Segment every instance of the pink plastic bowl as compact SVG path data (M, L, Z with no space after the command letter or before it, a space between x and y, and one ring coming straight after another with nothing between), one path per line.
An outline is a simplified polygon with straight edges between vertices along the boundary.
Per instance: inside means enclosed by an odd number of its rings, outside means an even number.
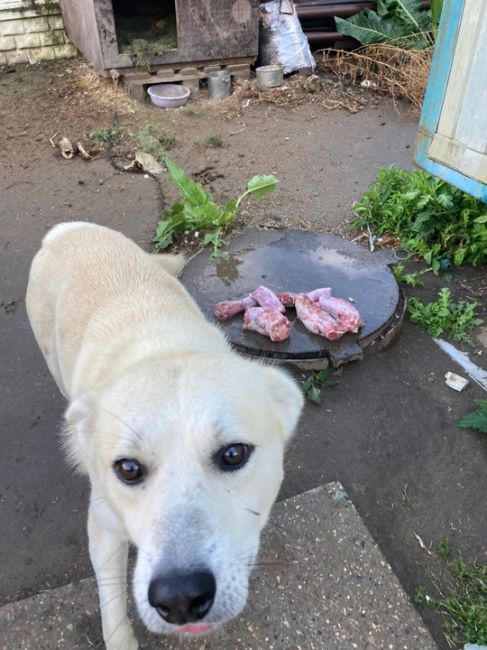
M152 103L158 107L165 108L176 108L182 106L187 102L191 92L190 89L182 85L175 84L163 83L150 86L147 91L151 99Z

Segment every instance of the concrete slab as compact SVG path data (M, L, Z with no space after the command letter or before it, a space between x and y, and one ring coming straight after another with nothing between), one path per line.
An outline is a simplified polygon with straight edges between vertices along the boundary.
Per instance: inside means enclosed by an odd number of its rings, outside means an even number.
M163 647L169 650L266 649L270 650L366 649L436 650L436 646L339 482L331 483L278 503L264 535L259 571L252 579L250 602L241 618L211 636L195 639L169 638L161 643L161 638L149 634L137 626L137 635L146 650ZM0 650L53 650L59 648L82 650L102 648L95 584L93 578L39 594L31 598L7 605L0 609Z

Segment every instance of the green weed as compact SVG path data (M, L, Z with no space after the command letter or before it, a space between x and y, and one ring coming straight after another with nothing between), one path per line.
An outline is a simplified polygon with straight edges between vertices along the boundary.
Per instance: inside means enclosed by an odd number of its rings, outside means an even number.
M89 137L94 140L101 143L108 145L113 145L121 139L122 135L122 131L119 126L115 125L114 126L101 128L94 131L90 133Z
M308 376L306 380L301 383L301 389L306 399L316 405L321 405L321 390L325 387L332 387L339 383L338 381L331 378L327 370L321 370L319 371L314 371Z
M200 147L207 148L219 148L223 147L223 140L221 134L215 133L208 136L208 137L202 140L197 143Z
M159 140L166 150L170 150L174 149L177 145L178 142L176 136L172 134L165 134L159 138Z
M482 400L476 400L477 409L460 418L458 421L458 426L462 428L471 428L483 433L487 433L487 399Z
M173 161L166 157L164 161L170 176L180 193L181 199L160 214L162 218L157 227L154 243L157 250L163 250L173 243L178 234L185 230L207 230L203 243L213 246L213 257L228 257L227 253L221 251L225 230L234 219L241 203L246 197L251 196L258 199L275 189L278 181L271 175L255 176L248 182L245 191L239 196L229 201L222 207L216 204L211 195L198 183L189 178Z
M354 206L356 217L352 225L358 228L370 227L377 236L388 234L398 236L401 241L401 246L410 256L423 259L435 273L448 269L450 265L479 265L487 262L487 206L482 202L445 182L422 171L405 171L392 166L379 169L377 178L370 188Z
M443 0L430 0L430 6L431 10L432 22L433 32L435 36L437 31L443 7Z
M423 10L420 0L377 0L377 12L371 9L365 9L350 18L344 19L335 17L336 26L339 32L357 39L362 45L369 45L377 43L392 43L400 47L410 49L423 49L434 45L434 34L439 16L436 12L441 11L439 0L433 0L432 4L435 14L433 18L431 10Z
M138 147L143 151L153 156L161 162L164 162L168 151L177 145L177 138L173 135L164 134L161 136L156 136L154 128L150 125L146 125L138 131L136 138Z
M199 110L192 108L184 108L186 109L182 109L182 113L187 116L189 117L196 118L203 116L203 112Z
M391 267L392 271L395 278L397 282L402 282L410 286L414 287L419 286L423 286L423 282L420 280L420 276L425 273L429 271L430 269L420 271L416 271L412 273L404 273L405 267L403 264L399 263Z
M408 311L412 322L417 324L431 335L436 338L446 334L454 340L473 345L472 341L465 332L483 323L482 319L477 316L476 309L480 304L476 302L467 302L463 301L453 302L450 290L443 287L439 292L437 301L425 304L416 298L410 298L408 302Z
M468 643L483 645L487 644L487 565L474 562L468 562L459 555L453 558L451 546L449 540L443 540L437 548L437 552L447 566L451 579L447 589L442 589L441 597L435 598L426 594L424 588L418 587L415 593L415 603L422 605L426 605L442 613L445 617L443 624L446 640L451 647L458 647Z

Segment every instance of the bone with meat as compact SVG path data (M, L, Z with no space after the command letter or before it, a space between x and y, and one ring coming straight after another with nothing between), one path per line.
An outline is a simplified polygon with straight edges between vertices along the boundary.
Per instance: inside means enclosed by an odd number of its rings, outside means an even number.
M329 295L322 293L319 297L319 304L321 308L328 312L339 321L341 325L348 331L356 333L364 324L358 311L349 301L331 296L331 290Z
M249 307L257 306L257 302L249 296L247 296L238 300L224 301L220 302L215 305L214 313L218 320L222 321L227 320L244 311Z
M266 309L262 307L248 307L245 312L242 329L254 331L269 337L274 342L281 342L288 338L292 329L292 324L281 312L274 310Z
M332 296L332 292L331 288L319 288L304 294L311 300L318 303L321 308L331 314L335 319L340 321L342 327L351 332L356 333L364 324L360 314L357 309L346 300ZM294 306L296 298L299 294L291 292L281 292L277 294L279 299L286 307L290 307Z
M341 338L347 331L331 314L321 308L318 303L314 302L305 294L298 294L295 299L295 306L297 315L306 328L312 332L330 340L335 340Z
M284 291L285 292L278 292L276 295L279 301L286 307L293 307L295 302L295 299L297 294L296 293Z
M313 302L318 302L320 301L322 297L327 297L331 296L332 290L331 288L327 287L323 288L319 288L306 293L306 296L310 298Z
M290 292L284 291L276 294L280 302L286 307L294 307L296 298L299 294L294 292ZM314 302L318 302L321 296L324 295L328 296L331 295L331 288L320 288L304 293L304 294Z
M269 289L263 286L259 286L253 292L249 294L251 298L255 300L258 304L260 306L267 309L284 313L285 311L285 307L279 299L276 294Z
M346 300L333 297L331 288L327 287L314 290L303 294L291 292L280 292L276 294L266 287L260 286L249 295L238 300L220 302L215 307L215 315L220 320L226 320L245 310L243 330L251 330L267 336L274 342L282 341L288 338L292 329L292 324L283 314L286 307L295 307L297 315L307 329L330 340L340 339L346 332L358 332L359 328L363 326L363 322L357 309Z

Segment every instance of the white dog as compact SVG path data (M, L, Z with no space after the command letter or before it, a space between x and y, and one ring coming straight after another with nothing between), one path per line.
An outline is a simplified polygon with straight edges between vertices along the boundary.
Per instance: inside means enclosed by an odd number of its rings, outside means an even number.
M250 570L257 554L260 536L283 478L283 451L302 409L302 395L294 383L283 371L243 359L233 352L220 330L207 322L190 296L175 278L184 261L177 256L148 254L121 234L93 224L78 222L57 225L47 234L32 264L27 293L27 309L33 331L56 383L69 402L66 414L65 445L70 459L92 481L88 520L89 550L98 583L104 639L108 650L135 650L138 646L127 616L126 594L128 545L133 544L138 551L133 586L138 612L149 630L160 633L203 633L237 615L246 603Z

